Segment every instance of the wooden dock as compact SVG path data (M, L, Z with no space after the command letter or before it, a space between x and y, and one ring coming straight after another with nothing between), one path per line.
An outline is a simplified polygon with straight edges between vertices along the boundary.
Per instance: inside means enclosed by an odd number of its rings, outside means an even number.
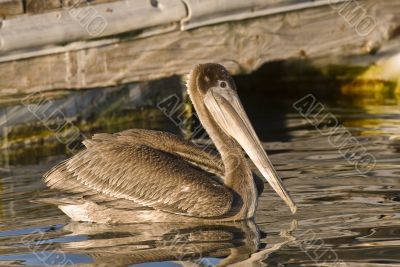
M396 0L305 0L301 1L273 0L242 1L236 0L112 0L0 0L0 13L3 18L0 29L0 95L6 96L41 91L103 87L150 80L184 74L195 64L212 61L224 64L235 74L248 73L271 61L298 58L310 60L335 56L340 58L357 57L370 64L385 55L400 53L399 39L400 29L400 2Z

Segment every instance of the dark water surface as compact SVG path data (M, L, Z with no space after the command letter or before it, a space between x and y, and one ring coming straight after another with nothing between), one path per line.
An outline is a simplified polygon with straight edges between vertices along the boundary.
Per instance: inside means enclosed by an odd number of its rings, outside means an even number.
M386 105L368 105L361 108L335 101L322 101L325 107L324 114L331 112L358 142L340 146L332 144L332 138L339 136L340 131L328 135L329 130L333 130L334 124L319 117L325 132L321 132L291 106L295 100L268 99L264 96L245 99L244 105L272 160L299 208L297 214L291 215L287 208L268 187L260 199L255 223L251 221L216 225L170 224L102 225L72 222L54 206L34 203L29 201L49 193L41 181L41 175L59 161L65 158L64 154L50 156L33 153L26 147L26 165L13 162L0 167L0 181L0 266L38 266L79 264L83 266L200 266L237 264L243 266L400 266L400 121L399 108L396 104ZM357 169L355 157L351 162L351 145L363 149L376 159L376 164L370 172L362 173ZM157 129L173 129L171 125L165 122L144 124ZM140 127L144 123L139 121L118 128Z

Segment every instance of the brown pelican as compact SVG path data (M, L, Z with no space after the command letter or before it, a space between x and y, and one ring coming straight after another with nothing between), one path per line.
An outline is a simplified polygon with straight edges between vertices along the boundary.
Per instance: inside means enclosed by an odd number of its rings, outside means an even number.
M209 63L196 66L188 76L187 86L188 92L202 124L219 152L220 156L216 157L202 150L191 142L185 141L171 134L157 131L143 130L129 130L114 134L96 134L90 139L83 142L86 148L71 158L62 162L45 174L44 179L48 187L73 195L50 201L57 204L61 210L74 220L107 223L161 222L232 221L253 218L257 205L257 199L263 188L262 180L252 174L243 149L270 185L286 203L294 214L296 207L273 167L256 134L239 100L234 82L227 70L222 65Z

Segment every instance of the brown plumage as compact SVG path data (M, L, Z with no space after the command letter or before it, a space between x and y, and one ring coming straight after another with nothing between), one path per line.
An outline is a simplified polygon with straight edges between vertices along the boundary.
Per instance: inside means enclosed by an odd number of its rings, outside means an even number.
M69 194L55 201L60 208L74 220L100 222L123 223L150 221L223 221L247 219L253 217L256 208L257 198L262 188L263 183L254 179L242 149L242 146L253 161L280 196L291 206L292 210L294 206L279 180L259 142L241 106L233 80L225 69L219 64L204 64L196 67L189 76L188 91L196 110L203 125L219 151L220 155L209 154L190 142L181 139L171 134L157 131L133 129L114 134L96 134L89 140L83 142L86 148L71 158L60 163L43 176L45 181L50 188Z
M45 175L45 181L50 188L71 193L84 193L84 189L92 191L91 194L99 193L109 198L130 200L136 204L161 210L190 216L209 217L220 216L228 211L232 203L232 193L215 179L210 179L208 175L192 165L188 160L178 154L174 154L142 141L143 136L154 138L153 140L160 140L162 144L173 145L181 140L176 137L160 132L145 130L129 130L116 134L95 134L92 139L84 142L86 149L82 151L70 159L61 163L54 169ZM215 168L221 167L214 163ZM210 165L214 162L210 160Z

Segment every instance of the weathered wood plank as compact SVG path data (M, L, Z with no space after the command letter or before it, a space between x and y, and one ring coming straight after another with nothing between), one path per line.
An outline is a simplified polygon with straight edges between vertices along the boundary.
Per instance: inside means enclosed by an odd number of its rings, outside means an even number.
M0 0L0 17L6 17L14 15L22 14L24 11L23 4L22 0Z
M26 12L29 13L40 13L45 11L54 9L62 7L61 6L61 0L24 0L25 2Z
M302 57L315 57L336 54L366 54L377 51L382 44L395 35L400 25L400 2L396 0L381 2L374 0L362 1L369 16L376 18L378 24L368 36L360 36L353 25L339 15L337 10L328 6L237 22L228 23L181 32L174 32L142 39L128 40L118 43L80 50L4 63L0 63L0 94L22 93L63 88L85 88L109 86L124 83L154 79L177 74L184 74L196 64L211 61L223 63L234 73L250 72L268 61Z
M158 0L160 4L160 8L154 8L148 0L126 0L112 3L99 4L94 7L90 6L71 8L64 8L60 10L27 16L22 16L12 19L6 20L0 30L0 54L18 50L30 50L47 46L63 45L68 43L96 38L106 37L163 25L169 25L172 23L177 23L186 16L187 12L184 4L179 0ZM39 1L31 3L41 3Z
M203 26L216 24L222 22L243 20L244 19L289 12L303 9L329 5L336 5L345 2L351 1L356 2L353 0L300 0L295 1L291 0L255 0L251 1L235 0L205 0L201 1L195 0L185 0L188 11L188 17L182 21L182 29L191 29Z
M176 30L179 24L181 29L190 29L232 21L240 21L246 19L284 13L311 8L330 5L330 0L305 0L293 2L286 0L273 1L269 0L246 1L238 0L205 0L201 1L195 0L159 0L155 1L143 0L121 0L111 3L99 3L86 0L74 1L75 5L68 8L57 9L52 12L39 12L44 8L55 8L44 4L46 0L40 0L35 2L28 0L27 5L28 12L32 9L39 9L32 11L40 13L6 20L0 30L1 43L0 54L4 55L12 51L22 50L37 51L41 47L67 44L72 42L96 39L141 30L149 32L149 28L157 26L166 28ZM335 0L335 3L349 2L353 0ZM169 27L171 23L175 24L173 29ZM93 7L90 3L97 3Z

